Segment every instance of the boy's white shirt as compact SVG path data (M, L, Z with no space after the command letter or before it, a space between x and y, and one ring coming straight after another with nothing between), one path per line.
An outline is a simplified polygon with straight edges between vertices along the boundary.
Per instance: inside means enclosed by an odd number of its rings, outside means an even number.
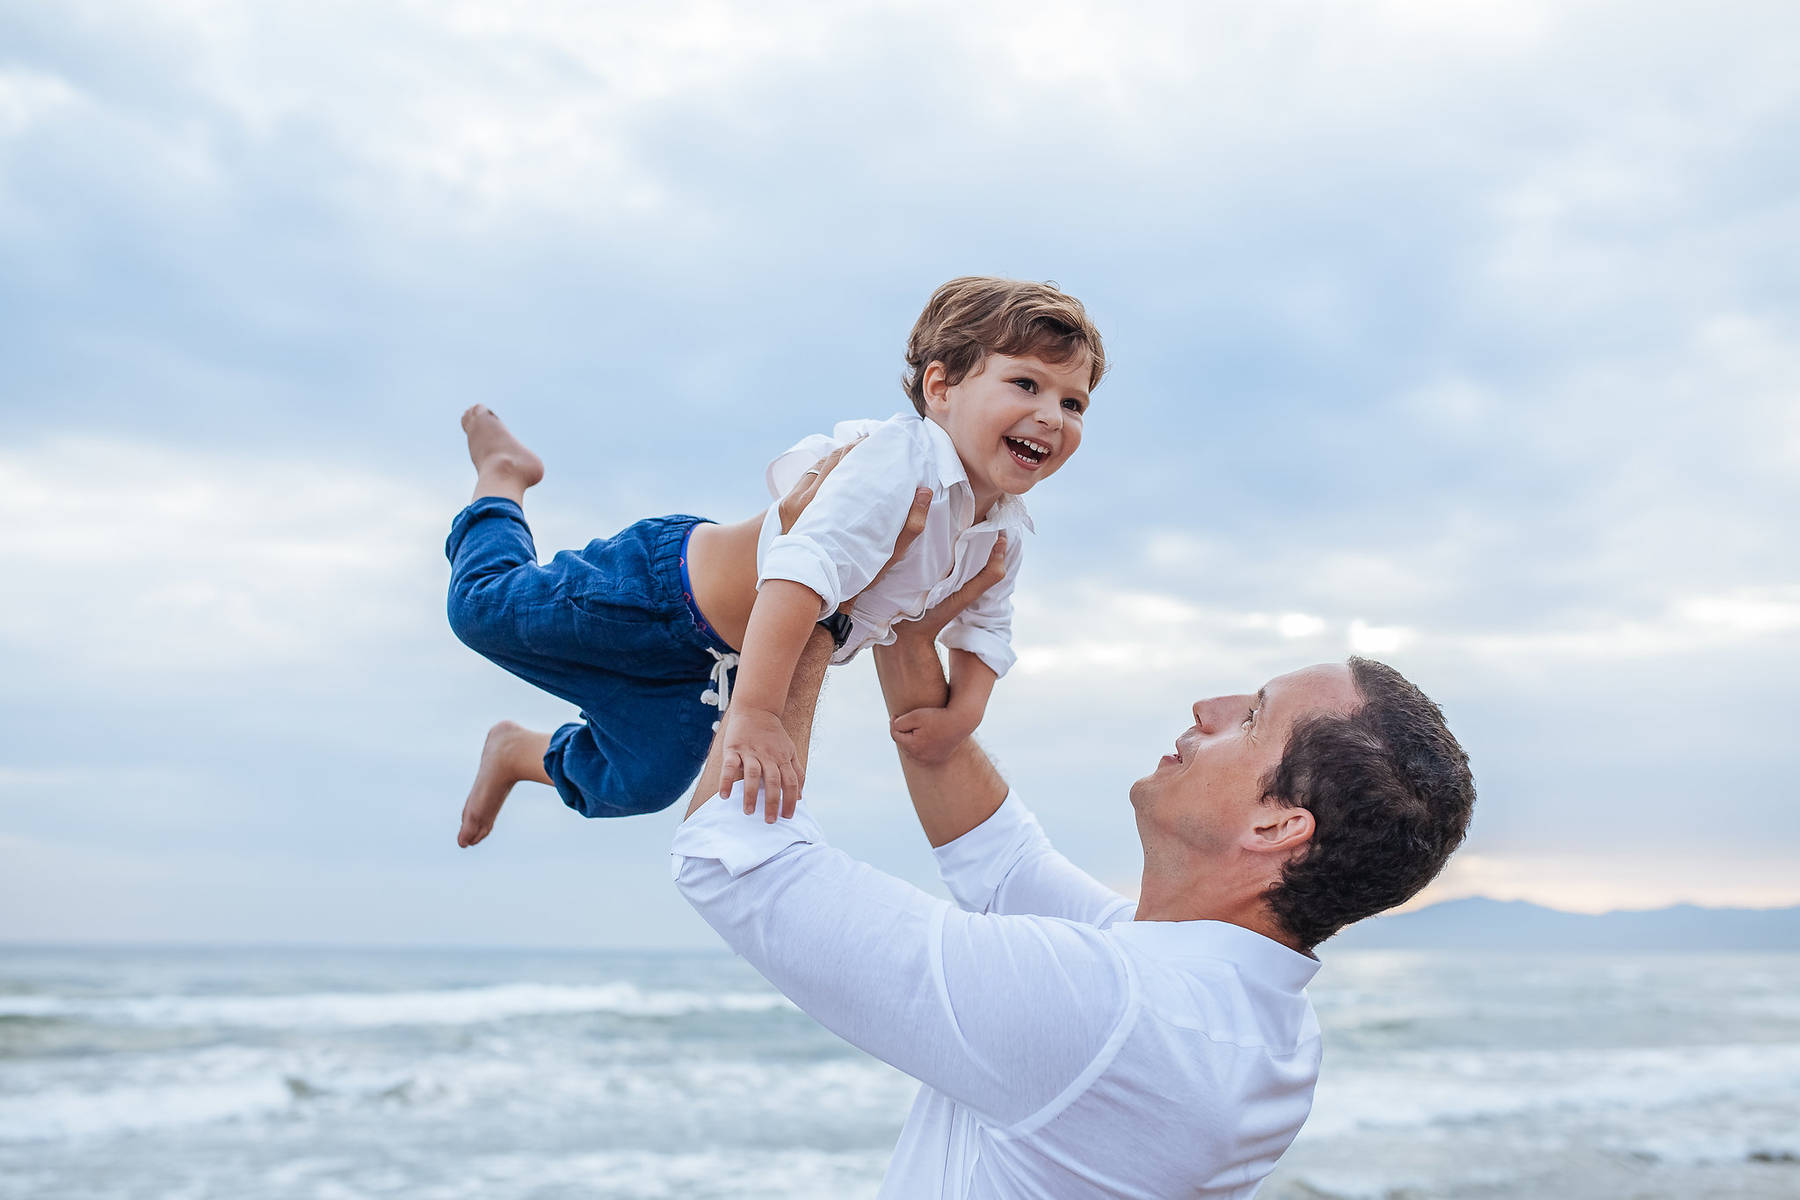
M972 579L984 567L1000 532L1008 533L1004 577L945 627L938 639L945 646L974 653L998 676L1004 676L1017 658L1010 645L1013 589L1023 550L1021 531L1035 531L1021 498L1005 494L978 520L973 488L949 435L937 424L908 411L885 420L852 420L838 423L830 435L810 435L769 463L766 476L771 496L779 499L830 450L864 437L830 474L788 534L782 534L776 505L771 504L760 531L757 580L782 579L800 583L821 596L821 620L854 595L851 636L832 661L845 662L866 646L891 644L896 623L917 618ZM869 586L887 564L919 486L931 487L932 498L924 531L891 570Z

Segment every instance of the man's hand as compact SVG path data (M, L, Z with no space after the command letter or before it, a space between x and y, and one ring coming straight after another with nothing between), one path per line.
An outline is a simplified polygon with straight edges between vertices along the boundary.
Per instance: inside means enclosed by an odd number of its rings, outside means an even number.
M721 733L723 748L719 795L725 796L740 778L744 783L744 813L753 814L760 796L765 802L765 822L774 823L778 815L791 818L801 794L804 774L792 741L775 713L735 704L727 712Z
M955 592L915 621L896 624L894 628L897 639L911 639L933 642L946 626L990 588L1005 577L1005 559L1008 542L1006 533L1002 532L996 538L995 544L982 570Z
M788 533L817 493L824 480L863 438L858 438L831 451L802 476L776 506L782 533ZM902 557L925 528L932 492L930 488L922 486L915 490L914 498L892 554L874 579L879 580ZM848 611L855 601L853 596L842 604L839 611Z
M790 533L794 524L816 494L824 479L863 438L858 438L842 446L837 447L820 460L799 479L777 505L782 534Z

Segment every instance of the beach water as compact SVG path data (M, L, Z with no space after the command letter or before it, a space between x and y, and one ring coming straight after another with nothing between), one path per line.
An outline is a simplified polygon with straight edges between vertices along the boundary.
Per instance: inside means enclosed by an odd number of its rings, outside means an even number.
M469 1198L872 1197L916 1085L825 1033L725 953L117 949L0 947L0 1196L8 1200ZM1325 1071L1312 1120L1262 1193L1263 1198L1800 1197L1800 955L1509 956L1347 951L1327 958L1312 992L1326 1033Z

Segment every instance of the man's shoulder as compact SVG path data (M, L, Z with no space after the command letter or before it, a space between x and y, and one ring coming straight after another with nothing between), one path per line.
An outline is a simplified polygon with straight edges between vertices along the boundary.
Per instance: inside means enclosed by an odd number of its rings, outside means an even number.
M1292 1054L1318 1038L1318 1025L1305 987L1307 972L1302 963L1282 961L1281 954L1304 958L1272 943L1260 947L1258 935L1222 922L1120 922L1107 930L1125 954L1137 978L1144 1008L1165 1024L1201 1034L1209 1042L1278 1057Z

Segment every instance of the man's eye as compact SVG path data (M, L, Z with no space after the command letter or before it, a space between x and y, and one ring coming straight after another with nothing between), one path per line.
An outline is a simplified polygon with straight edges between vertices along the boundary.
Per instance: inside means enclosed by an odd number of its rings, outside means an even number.
M1021 378L1013 380L1013 382L1027 392L1035 394L1038 389L1035 381L1028 378Z
M1247 725L1252 723L1255 717L1257 711L1253 706L1247 710L1243 724Z

